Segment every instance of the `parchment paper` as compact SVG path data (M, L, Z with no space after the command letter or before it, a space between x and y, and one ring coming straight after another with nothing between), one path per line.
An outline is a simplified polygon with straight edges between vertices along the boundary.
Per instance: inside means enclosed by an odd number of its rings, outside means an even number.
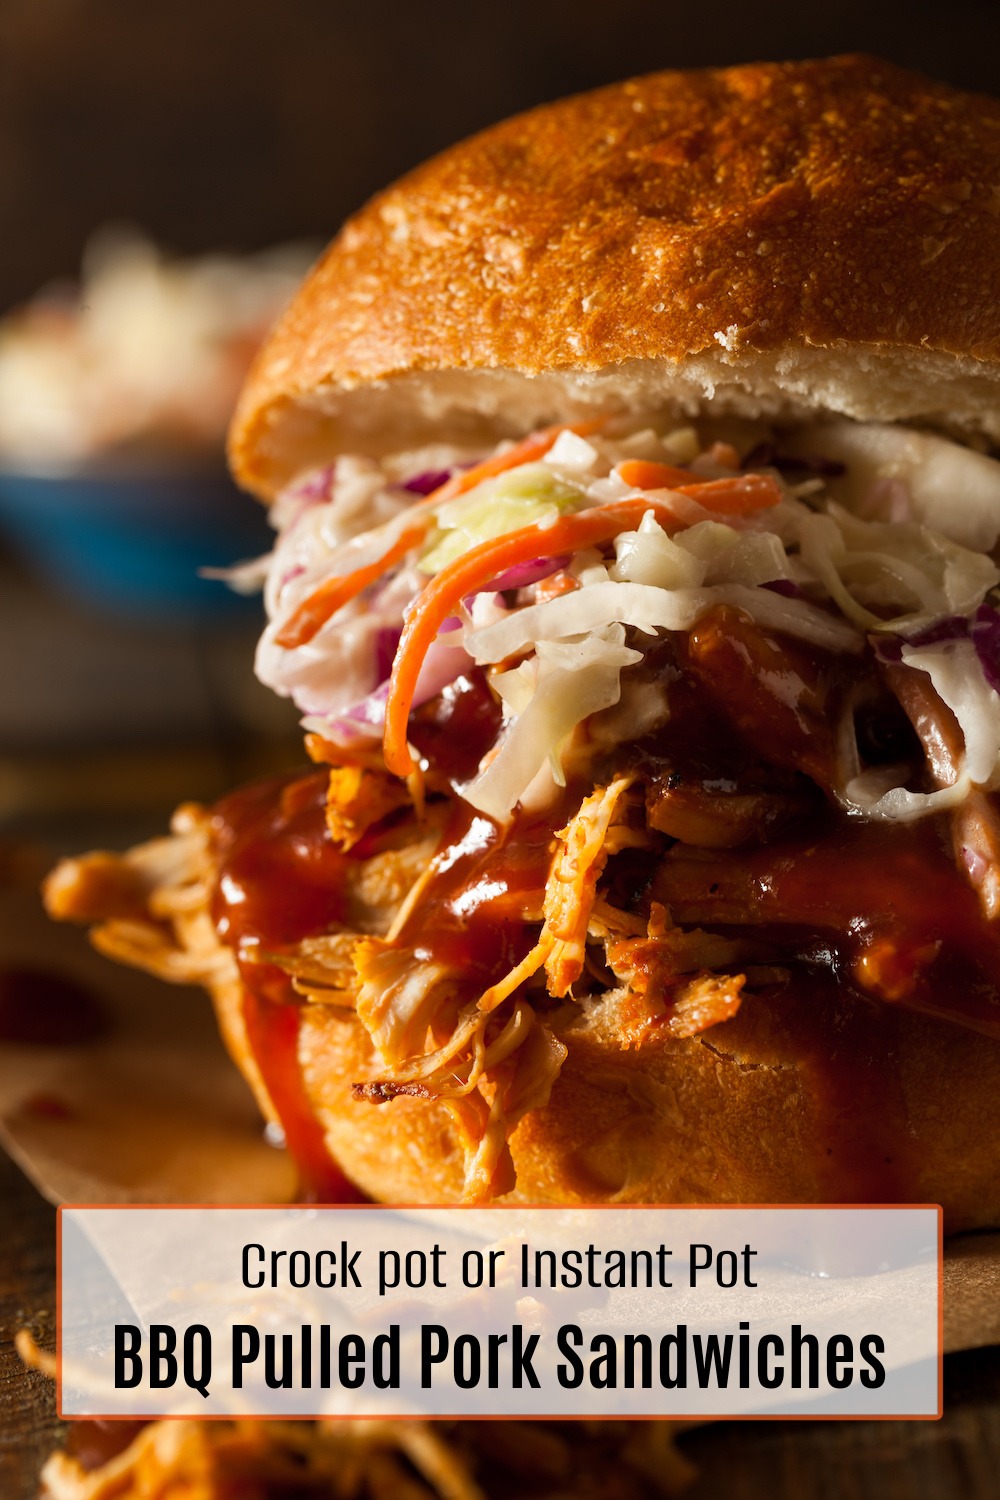
M25 968L74 978L99 1000L110 1021L105 1035L72 1046L0 1042L0 1141L50 1202L288 1202L295 1190L295 1174L285 1154L266 1143L257 1107L219 1040L209 1000L199 987L172 986L107 961L91 949L82 931L50 922L42 907L31 862L25 859L15 873L0 869L0 968Z
M295 1173L284 1153L266 1144L253 1100L219 1041L209 1001L200 988L171 986L111 963L90 950L83 932L49 922L36 891L39 871L23 860L15 871L0 856L0 966L32 967L76 978L101 1000L111 1018L107 1035L88 1043L65 1047L0 1041L0 1141L50 1202L284 1203L295 1196ZM954 1237L945 1244L945 1352L1000 1343L1000 1231ZM61 1103L65 1112L38 1110L38 1100Z

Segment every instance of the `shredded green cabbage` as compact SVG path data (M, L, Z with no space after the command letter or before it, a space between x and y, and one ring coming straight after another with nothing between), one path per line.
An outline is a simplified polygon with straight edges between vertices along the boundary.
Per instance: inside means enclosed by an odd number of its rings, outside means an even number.
M479 484L468 493L442 505L436 513L436 527L430 548L419 560L420 571L432 575L437 573L476 545L533 524L545 524L578 507L586 498L584 489L569 483L544 462L520 466Z

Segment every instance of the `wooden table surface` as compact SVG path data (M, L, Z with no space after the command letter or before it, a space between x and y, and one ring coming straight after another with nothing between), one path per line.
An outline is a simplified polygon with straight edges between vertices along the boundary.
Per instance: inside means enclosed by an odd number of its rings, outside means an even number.
M684 1500L911 1500L989 1500L1000 1495L1000 1347L949 1356L945 1363L946 1414L941 1422L750 1422L713 1425L685 1434L681 1445L700 1473ZM16 1329L27 1325L45 1348L54 1345L54 1212L6 1157L0 1158L0 1500L34 1500L41 1463L58 1441L61 1425L55 1417L53 1388L47 1379L23 1369L12 1347Z
M28 1327L43 1348L55 1347L55 1211L36 1192L14 1165L0 1151L0 1497L4 1500L32 1500L37 1492L37 1476L43 1461L58 1441L61 1426L55 1415L54 1385L38 1373L24 1369L12 1343L19 1328Z

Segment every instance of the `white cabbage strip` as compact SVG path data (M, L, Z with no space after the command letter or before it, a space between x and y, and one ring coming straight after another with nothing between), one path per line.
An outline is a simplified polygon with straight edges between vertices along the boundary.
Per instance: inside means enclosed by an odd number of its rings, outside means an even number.
M477 664L494 663L523 651L536 642L552 641L583 634L613 622L645 630L688 631L707 610L718 604L730 604L746 610L760 625L790 633L813 644L837 651L860 652L864 641L858 631L844 621L803 600L784 597L766 590L730 584L711 588L668 590L645 584L601 582L551 600L514 611L496 623L467 635L466 648Z
M537 680L530 698L525 701L525 679L518 668L493 680L501 695L520 706L503 733L498 752L483 772L463 789L463 795L472 805L499 821L505 821L551 755L557 760L552 773L561 780L560 749L576 726L591 715L616 704L620 695L620 675L622 668L640 661L642 653L624 646L624 628L612 625L592 633L581 641L556 644L540 640L537 653Z

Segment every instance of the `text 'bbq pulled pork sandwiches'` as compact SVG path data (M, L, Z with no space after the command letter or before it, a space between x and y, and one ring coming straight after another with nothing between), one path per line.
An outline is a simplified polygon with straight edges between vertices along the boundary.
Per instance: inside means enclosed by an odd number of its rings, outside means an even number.
M318 1195L337 1196L345 1178L378 1200L941 1201L951 1228L1000 1222L1000 1136L987 1122L1000 1079L1000 684L1000 462L1000 106L862 57L827 61L655 75L547 106L487 131L414 172L347 223L258 358L230 437L236 477L274 505L275 550L236 581L263 583L269 619L256 668L301 710L314 768L178 814L173 837L129 853L70 861L49 879L53 913L96 923L94 941L114 956L212 990L227 1044Z

